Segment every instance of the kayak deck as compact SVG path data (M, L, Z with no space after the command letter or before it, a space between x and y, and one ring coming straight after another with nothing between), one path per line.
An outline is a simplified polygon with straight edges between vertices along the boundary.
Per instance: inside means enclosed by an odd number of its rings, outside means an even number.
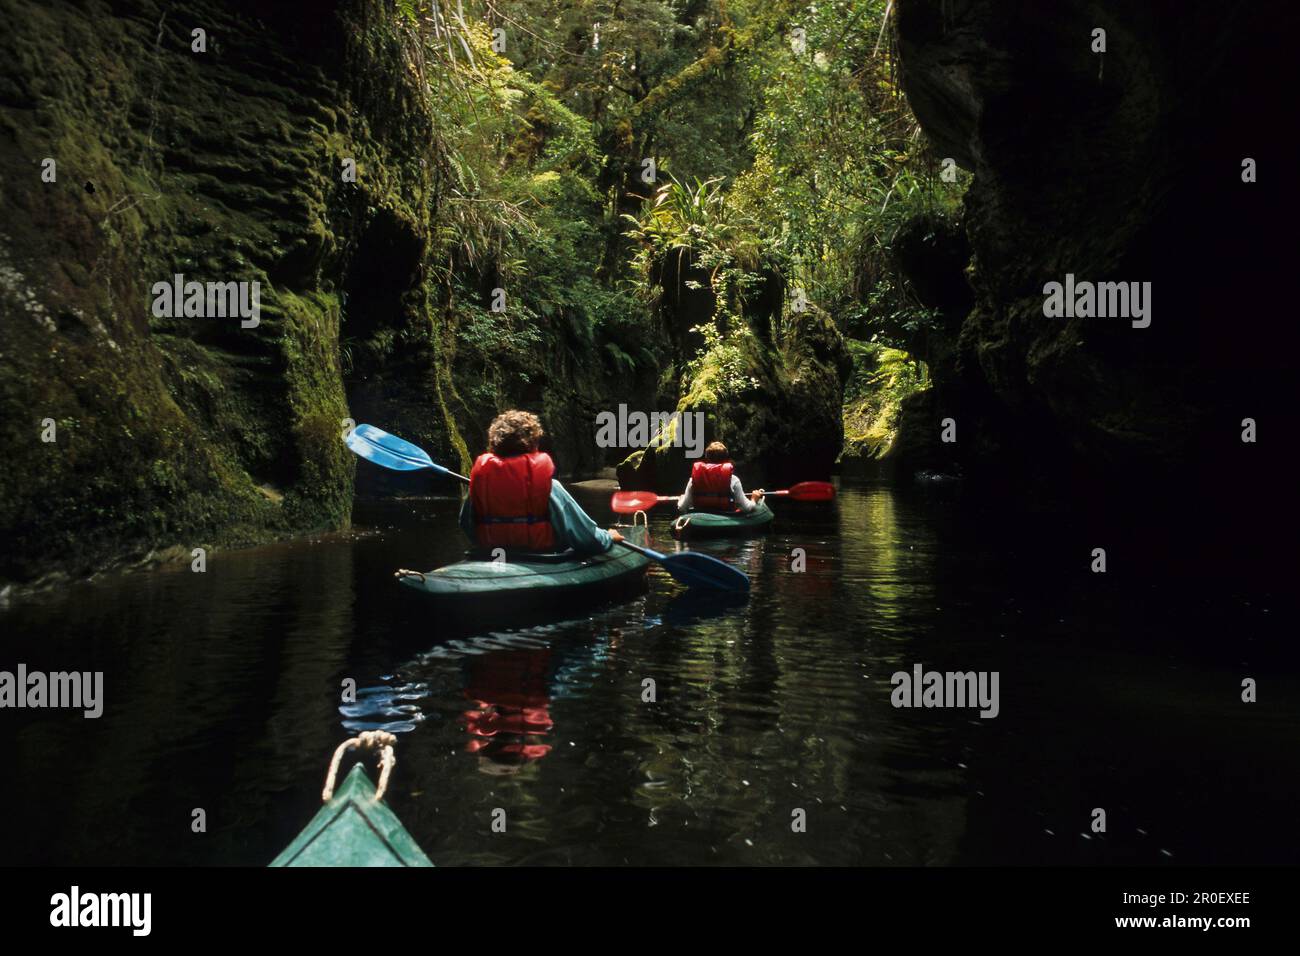
M695 511L681 515L673 522L672 532L675 539L684 540L746 534L765 530L775 516L765 501L761 501L756 509L750 513Z
M401 584L444 601L466 601L489 598L506 600L524 597L533 598L567 595L576 592L600 592L618 585L641 580L650 560L635 551L615 544L608 552L596 555L518 556L499 561L468 559L424 573L411 572L399 577ZM619 529L629 542L645 546L647 534L643 525Z
M270 867L351 867L390 866L429 867L434 866L390 809L381 801L375 801L375 790L361 764L356 764L332 797L288 847L271 862Z

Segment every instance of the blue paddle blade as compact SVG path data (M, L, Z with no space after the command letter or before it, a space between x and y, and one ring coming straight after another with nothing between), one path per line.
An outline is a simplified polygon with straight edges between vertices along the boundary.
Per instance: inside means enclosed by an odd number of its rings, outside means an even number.
M390 457L407 461L409 465L397 470L412 470L416 468L437 468L425 451L417 446L369 424L362 424L355 427L348 439L348 446L364 457L368 457L358 446L387 453Z
M363 424L357 426L345 438L346 446L359 456L391 470L406 471L428 469L468 484L468 478L433 462L423 449L371 425Z
M678 581L689 586L734 592L747 591L751 584L746 574L733 566L712 556L699 552L685 551L664 555L660 564Z
M426 454L419 448L378 429L373 426L363 424L357 426L345 439L346 446L359 456L388 469L400 471L410 471L435 467Z

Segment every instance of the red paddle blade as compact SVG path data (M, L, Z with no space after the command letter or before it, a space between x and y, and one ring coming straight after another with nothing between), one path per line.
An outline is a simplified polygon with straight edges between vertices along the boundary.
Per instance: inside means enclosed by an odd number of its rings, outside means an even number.
M614 512L622 514L629 514L654 507L660 499L654 492L642 491L620 491L613 494L611 500L611 507Z
M833 500L835 493L834 487L830 482L811 481L795 484L789 490L789 496L794 500L813 502L821 502Z

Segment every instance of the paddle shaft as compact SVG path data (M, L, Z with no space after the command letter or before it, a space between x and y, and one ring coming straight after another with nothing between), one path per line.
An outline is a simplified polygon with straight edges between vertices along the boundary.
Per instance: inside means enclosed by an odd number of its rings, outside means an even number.
M624 539L616 542L650 559L661 563L666 560L667 555L642 547Z
M679 498L673 495L658 495L652 492L630 491L618 491L611 498L611 508L619 513L630 513L664 503L677 502ZM823 502L834 498L834 487L825 482L801 482L788 489L762 492L763 496L787 496L796 501L814 501Z

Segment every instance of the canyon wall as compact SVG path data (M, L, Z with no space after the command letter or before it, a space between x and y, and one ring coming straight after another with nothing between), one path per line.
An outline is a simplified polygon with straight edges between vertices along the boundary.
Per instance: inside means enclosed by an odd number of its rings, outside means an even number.
M956 330L956 354L935 371L936 388L910 399L903 416L909 465L963 471L1008 486L1030 479L1082 490L1160 488L1159 497L1255 495L1287 470L1294 431L1297 333L1282 283L1293 272L1290 230L1297 204L1291 169L1294 123L1276 112L1280 64L1294 61L1295 8L1247 3L1197 4L1083 0L1047 4L1022 0L899 0L896 21L905 94L937 152L975 175L965 198L964 226L972 249L966 272L976 300ZM1126 318L1045 317L1044 286L1075 280L1151 283L1150 326L1138 329ZM944 418L955 419L957 441L939 441ZM1247 418L1257 422L1258 442L1242 442ZM1247 159L1255 160L1257 182L1242 181ZM909 264L916 274L928 270L925 259Z

